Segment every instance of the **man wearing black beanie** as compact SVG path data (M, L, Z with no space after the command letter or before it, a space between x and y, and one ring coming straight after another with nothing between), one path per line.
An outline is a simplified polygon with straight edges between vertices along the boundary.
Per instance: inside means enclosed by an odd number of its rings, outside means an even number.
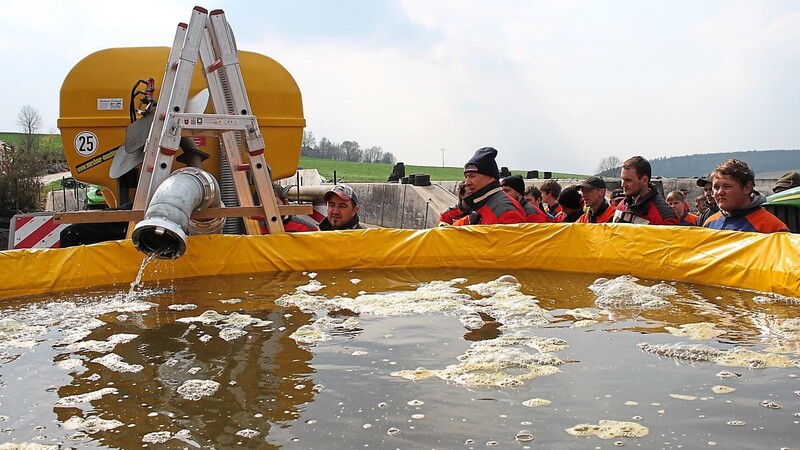
M528 202L524 196L525 190L525 184L523 178L517 174L501 179L501 186L506 195L515 200L519 203L526 215L526 222L531 223L544 223L548 222L548 216L533 204Z
M477 150L473 157L467 162L464 169L466 193L463 203L472 211L469 215L454 223L458 225L469 224L503 224L522 223L526 222L525 213L519 203L509 197L503 192L499 182L500 175L495 159L497 155L497 150L491 147L485 147Z

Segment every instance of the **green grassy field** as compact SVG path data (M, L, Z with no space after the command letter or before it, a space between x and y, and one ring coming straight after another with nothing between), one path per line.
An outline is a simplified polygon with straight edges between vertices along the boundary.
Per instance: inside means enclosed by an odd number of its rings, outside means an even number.
M299 166L306 169L317 169L322 176L329 180L333 180L334 176L333 172L336 171L336 179L345 182L385 182L392 172L393 164L374 163L370 164L329 160L325 159L301 157ZM458 181L464 178L463 167L449 167L405 165L406 175L421 173L430 175L432 181ZM584 178L586 175L559 173L553 173L553 178ZM527 171L511 170L512 174L525 176Z

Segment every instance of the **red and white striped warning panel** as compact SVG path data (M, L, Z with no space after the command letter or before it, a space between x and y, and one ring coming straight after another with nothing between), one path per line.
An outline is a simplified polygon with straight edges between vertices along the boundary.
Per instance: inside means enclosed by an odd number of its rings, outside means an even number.
M38 248L58 248L60 243L60 233L68 224L55 224L53 213L33 213L31 214L19 214L14 216L10 224L9 243L9 249Z

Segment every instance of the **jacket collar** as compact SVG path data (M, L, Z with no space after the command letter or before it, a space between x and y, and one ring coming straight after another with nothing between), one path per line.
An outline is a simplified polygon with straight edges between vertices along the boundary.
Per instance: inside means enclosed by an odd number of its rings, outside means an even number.
M471 194L465 197L464 200L465 205L474 211L481 207L491 196L498 192L502 192L502 188L497 180L491 182L482 188L475 191Z
M740 217L745 216L755 210L761 207L762 204L766 202L766 197L759 192L754 190L750 196L750 203L743 208L739 209L735 209L731 211L727 211L720 209L720 211L724 216L729 217Z

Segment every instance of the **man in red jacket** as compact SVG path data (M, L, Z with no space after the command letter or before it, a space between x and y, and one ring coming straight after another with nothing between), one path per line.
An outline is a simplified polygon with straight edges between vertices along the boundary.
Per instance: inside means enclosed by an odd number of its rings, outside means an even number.
M649 162L641 156L634 156L623 163L621 176L625 199L618 205L614 217L614 223L627 223L661 225L678 225L679 221L675 213L656 189L655 185L651 183L651 167Z
M503 191L511 198L515 200L519 203L526 215L526 222L531 223L544 223L548 222L548 216L536 206L532 203L528 202L524 195L525 191L525 183L521 176L517 175L514 175L504 178L500 181Z
M518 202L510 198L503 192L499 182L500 174L495 159L497 155L497 150L491 147L485 147L477 150L473 157L466 163L464 171L465 178L466 196L463 202L466 207L470 209L471 213L455 224L509 224L526 222L526 216Z
M588 209L577 221L579 223L608 223L612 221L616 208L610 205L605 197L606 191L606 186L605 182L602 178L593 176L586 179L583 183L578 186L584 199L584 202Z

